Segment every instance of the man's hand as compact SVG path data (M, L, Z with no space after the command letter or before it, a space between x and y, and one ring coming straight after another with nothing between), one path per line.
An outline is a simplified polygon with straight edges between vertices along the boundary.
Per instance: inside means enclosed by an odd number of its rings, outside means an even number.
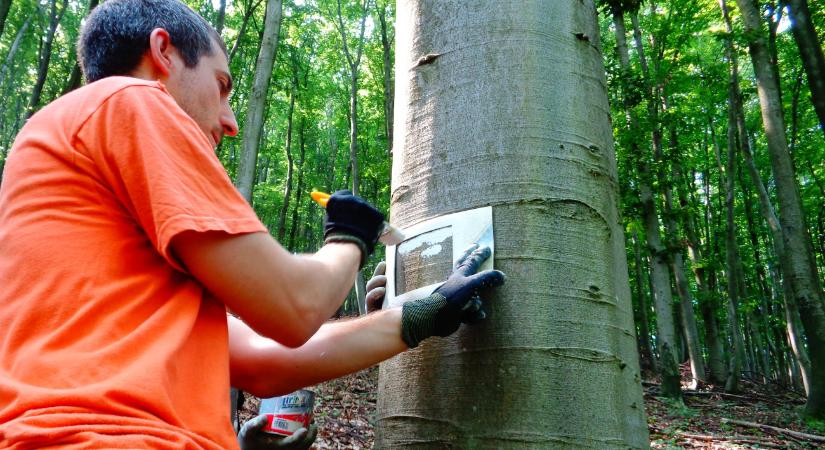
M329 199L326 206L326 216L324 226L324 233L325 243L332 242L348 242L355 243L362 251L361 267L373 252L380 233L383 229L384 215L364 200L347 190L342 190L334 193Z
M263 431L268 419L266 415L260 415L244 423L237 437L241 450L304 450L309 449L315 440L317 435L317 426L313 424L308 428L299 428L293 435L286 437L268 433Z
M471 324L483 320L486 316L482 308L481 300L478 296L478 291L484 288L498 286L504 283L505 277L501 271L493 270L476 273L479 267L491 254L490 247L479 247L475 243L459 258L450 277L427 298L405 303L402 310L402 339L410 348L414 348L422 341L431 336L448 336L457 330L462 322Z
M366 297L366 303L367 313L381 310L386 291L387 276L385 276L386 266L386 262L382 261L375 268L372 278L367 282L366 287L367 292Z

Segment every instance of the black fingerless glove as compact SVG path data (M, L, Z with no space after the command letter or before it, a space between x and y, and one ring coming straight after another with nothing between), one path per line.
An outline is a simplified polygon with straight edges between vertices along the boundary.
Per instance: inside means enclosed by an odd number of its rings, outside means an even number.
M373 252L384 223L384 215L374 207L361 198L353 195L349 190L342 190L334 193L329 199L326 206L326 215L324 225L324 233L325 243L334 242L350 242L358 245L362 252L361 264L359 268L363 266L367 259Z
M445 337L456 331L462 323L475 323L486 318L478 293L479 289L502 285L506 277L502 272L493 270L476 273L480 265L491 255L489 247L478 248L470 247L458 261L454 270L450 277L428 297L405 303L402 307L402 322L401 337L410 348L414 348L422 341L431 336Z

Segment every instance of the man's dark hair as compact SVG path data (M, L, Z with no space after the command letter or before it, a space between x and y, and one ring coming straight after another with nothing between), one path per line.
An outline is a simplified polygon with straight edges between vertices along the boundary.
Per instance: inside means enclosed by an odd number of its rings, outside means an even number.
M138 66L141 58L149 48L149 39L152 29L163 28L169 33L171 42L179 51L187 67L197 66L201 56L213 54L213 41L217 42L225 54L227 49L214 29L200 16L179 0L108 0L96 7L89 16L81 32L78 44L78 57L85 79L90 83L106 77L118 75L127 75Z

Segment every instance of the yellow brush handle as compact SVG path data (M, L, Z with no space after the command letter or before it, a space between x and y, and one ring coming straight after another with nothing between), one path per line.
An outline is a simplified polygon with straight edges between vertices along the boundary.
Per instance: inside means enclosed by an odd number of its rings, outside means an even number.
M313 191L309 194L313 200L321 206L325 208L329 199L331 196L330 194L318 191Z

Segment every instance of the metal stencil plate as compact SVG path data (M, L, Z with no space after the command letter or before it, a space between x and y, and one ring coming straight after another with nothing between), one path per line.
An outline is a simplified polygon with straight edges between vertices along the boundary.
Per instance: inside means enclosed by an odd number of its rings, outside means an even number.
M474 243L489 246L494 253L494 244L491 206L436 217L403 230L408 238L396 246L387 246L387 290L383 307L399 306L405 302L429 296L449 276L455 263L467 247ZM488 270L493 268L493 255L478 270Z

